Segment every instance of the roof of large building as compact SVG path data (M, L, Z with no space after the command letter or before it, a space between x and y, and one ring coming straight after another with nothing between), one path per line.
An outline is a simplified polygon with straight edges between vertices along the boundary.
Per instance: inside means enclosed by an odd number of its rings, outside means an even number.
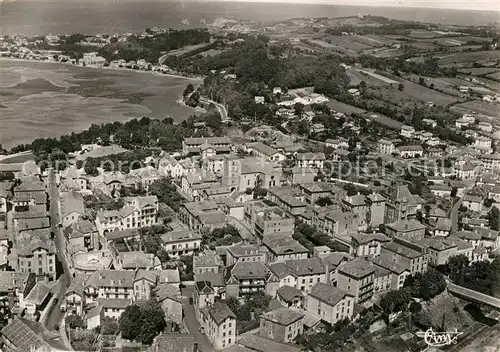
M15 316L13 320L6 326L2 329L1 333L14 347L13 351L20 352L30 352L34 350L46 350L66 351L70 350L63 345L60 341L54 339L54 335L49 332L41 323L32 321Z
M189 230L176 230L169 232L165 233L160 236L162 241L166 243L180 242L202 240L202 236L199 233L193 232Z
M369 275L373 273L375 269L373 264L364 258L359 258L351 261L339 267L338 271L349 276L356 278L362 278Z
M393 241L388 243L384 244L382 248L387 250L393 253L403 256L407 258L416 258L422 256L421 252L412 248L410 248L404 245Z
M301 259L289 260L285 262L290 271L294 274L298 276L316 275L321 274L325 274L325 266L321 258L317 257L313 257L311 258Z
M135 271L129 270L100 270L91 274L86 284L97 287L133 287L135 276Z
M417 220L413 219L409 219L411 220L400 220L386 225L386 227L398 232L410 232L425 229L425 225L424 225Z
M370 259L375 265L389 271L399 275L405 271L405 270L409 270L404 266L399 264L391 260L391 257L388 255L383 255Z
M346 292L340 289L325 283L317 283L311 288L310 296L319 300L331 306L335 306L340 301L347 295L351 295Z
M272 238L264 238L263 243L269 250L277 255L282 255L290 253L307 253L308 249L303 246L297 241L290 237L285 234L281 236L272 236Z
M240 243L227 247L226 246L226 251L236 258L256 255L254 256L261 255L263 252L263 248L253 244L241 243Z
M280 343L273 340L264 338L258 335L248 334L244 334L239 341L239 344L244 346L248 348L253 351L262 352L270 352L268 351L277 352L300 352L301 349L293 345Z
M226 268L227 273L239 279L261 278L265 278L269 273L269 269L261 262L238 262Z
M16 245L17 254L20 256L31 256L35 250L41 249L45 250L49 254L55 254L55 248L54 241L50 239L46 239L36 236L32 238L17 244Z
M85 209L84 200L82 194L78 192L74 191L70 191L61 196L60 201L60 205L61 215L63 218L68 215L74 212L84 215L85 213Z
M4 292L11 291L17 288L21 291L24 291L25 286L27 283L30 276L35 276L35 273L16 272L12 271L0 271L0 292Z
M282 325L287 326L303 318L304 314L298 311L294 310L284 307L283 307L265 313L261 315L261 319L263 319Z
M226 304L220 301L216 301L213 305L208 308L201 309L203 310L205 314L207 314L214 320L217 325L219 325L227 319L229 318L236 319L236 316Z
M172 333L162 333L154 339L153 346L153 351L162 352L193 352L195 349L196 340L194 336L190 334Z
M261 142L254 142L252 143L248 143L247 146L252 149L256 150L261 153L267 156L270 156L275 154L279 151L274 148L267 145Z
M361 234L351 235L351 236L354 240L360 244L364 244L369 243L373 241L377 241L382 243L389 242L390 242L390 239L385 235L381 233L373 233L369 234Z
M194 256L193 259L193 263L194 267L204 267L223 266L223 264L222 260L218 254L203 254L205 255Z
M292 286L284 285L277 290L277 295L282 298L285 302L291 302L293 299L298 297L302 299L304 298L304 293L296 288Z
M66 238L78 238L82 237L87 234L90 234L94 232L98 232L95 226L91 221L87 220L82 220L68 226L64 228L63 232Z
M123 252L119 253L119 257L122 263L122 269L144 269L157 267L161 265L159 259L152 253L147 253L140 251L133 251L129 252Z

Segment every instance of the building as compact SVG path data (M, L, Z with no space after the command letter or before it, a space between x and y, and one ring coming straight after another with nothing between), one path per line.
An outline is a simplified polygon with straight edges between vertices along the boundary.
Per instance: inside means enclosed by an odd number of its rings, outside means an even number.
M288 285L284 285L279 288L276 293L277 300L284 306L290 308L294 308L303 309L305 305L304 303L305 299L305 293L299 290L294 287Z
M271 273L264 263L258 262L239 262L227 267L225 270L226 296L231 297L238 297L258 292L266 292L266 284L271 275Z
M409 270L411 275L417 273L423 273L427 271L428 259L429 261L428 253L421 251L420 247L417 247L410 242L396 237L393 242L387 243L382 246L381 254L382 256L386 255L390 257L392 261L403 266Z
M267 261L267 249L251 244L240 243L226 248L227 257L226 258L226 265L229 266L236 263L241 262L254 262L256 261L264 263Z
M179 213L179 219L192 230L200 232L203 231L211 231L216 228L224 228L227 224L227 218L225 213L221 210L218 207L213 201L204 201L200 202L185 203L180 206Z
M381 195L377 193L373 193L366 196L366 201L368 208L368 223L369 227L373 228L377 228L379 226L384 223L385 213L385 209L386 199Z
M85 207L83 197L81 193L74 191L66 192L60 197L60 209L62 226L65 227L82 220L86 217L85 212Z
M404 266L393 261L391 256L383 255L370 259L378 268L387 273L383 275L385 276L380 275L380 270L375 273L376 279L375 277L374 288L375 292L379 292L387 290L397 290L401 289L404 285L406 278L410 273L409 269ZM388 286L384 283L377 280L377 275L380 279L380 277L388 276L387 283L390 285Z
M352 319L354 312L354 307L355 297L351 294L343 290L324 283L318 283L313 286L310 294L307 296L306 305L306 312L319 316L324 321L332 325L346 318Z
M36 352L49 351L67 351L69 350L58 338L57 334L52 334L43 324L22 318L16 316L8 325L3 328L0 335L0 339L6 351L32 351Z
M295 223L295 219L272 202L265 200L255 200L244 203L244 221L253 231L261 242L268 235L277 233L289 235L291 237L294 231Z
M418 158L423 156L424 151L422 146L420 145L406 145L402 146L398 146L396 149L396 153L402 158L408 159L409 158Z
M401 126L400 135L406 138L413 138L413 136L415 132L415 128L411 126L405 125Z
M382 233L373 233L371 234L361 234L351 235L350 254L355 257L374 257L380 255L382 244L390 242L390 239Z
M7 257L9 250L9 238L8 233L5 229L0 229L0 271L2 271L6 269L8 262Z
M301 168L312 168L323 169L324 163L326 159L325 154L320 152L321 153L314 153L308 152L310 153L298 153L296 154L297 166Z
M201 315L202 319L200 323L204 327L206 335L214 347L215 350L221 350L232 345L236 344L236 317L226 304L218 301L212 305L201 309Z
M35 236L21 243L16 243L17 263L17 270L30 273L31 272L35 273L39 279L56 280L56 269L55 246L53 240L48 239Z
M484 198L478 195L466 194L465 194L462 199L462 205L467 208L473 211L477 212L481 212L483 206Z
M306 208L306 203L302 199L302 195L299 189L289 186L283 186L281 187L272 187L268 189L267 194L267 199L272 202L276 204L287 211L293 215L298 215L304 212Z
M279 342L288 343L293 343L297 336L303 333L303 321L304 314L298 311L283 307L265 313L260 316L260 322L259 335Z
M363 258L358 258L340 266L338 270L337 287L353 295L356 303L362 303L368 301L373 295L374 275L375 271L374 264Z
M429 187L432 194L438 197L447 198L451 197L451 193L452 189L451 187L445 184L434 184Z
M303 246L298 242L290 236L286 234L277 234L273 235L270 235L265 238L262 243L267 253L266 262L277 262L296 259L304 259L308 257L309 250Z
M370 217L368 216L369 210L368 204L364 195L358 194L359 195L347 196L342 201L342 205L347 211L352 213L356 215L358 220L358 230L365 230L369 227L367 222Z
M436 223L434 230L434 236L437 236L446 237L450 235L452 227L452 222L450 219L446 218L439 218Z
M393 223L388 224L387 223L385 227L387 236L391 237L389 238L400 237L409 239L418 240L423 239L425 232L425 226L417 220L412 219L410 220L400 220Z
M310 205L314 205L318 199L328 197L334 197L339 200L344 198L347 194L344 190L331 183L321 182L316 182L312 183L308 183L299 185L303 195L305 202Z
M193 271L194 275L199 275L205 273L217 273L222 272L223 262L219 255L214 252L212 253L203 253L200 255L193 257Z
M98 250L100 246L99 239L99 234L95 225L91 221L87 220L82 220L68 226L64 228L63 233L68 245L75 249L84 249L85 251Z
M272 147L269 146L261 142L255 142L251 143L247 143L242 146L245 151L250 153L264 162L281 162L285 160L286 156L281 152Z
M36 275L33 273L15 271L0 271L0 314L5 317L9 316L13 311L14 308L20 307L24 307L24 300L30 294L36 283Z
M392 155L395 151L395 146L393 142L389 140L384 139L380 139L377 145L377 151L380 153L388 155Z
M196 352L197 348L196 338L192 334L171 333L167 333L163 332L156 336L151 346L147 352Z
M201 154L201 147L204 145L208 145L215 150L216 154L224 154L229 153L233 150L234 146L230 139L227 137L199 137L195 138L184 138L182 145L183 153L187 155L197 155Z
M186 230L181 229L169 232L160 235L161 245L171 258L177 258L188 255L193 255L196 250L197 252L200 248L202 237L199 233Z
M124 220L123 229L135 227L133 224L136 223L137 228L144 227L149 227L158 224L158 211L159 207L158 202L158 198L155 196L139 196L137 197L125 197L124 199L125 205L121 212L124 213L124 209L130 209L130 211L135 210L133 213L133 217L124 216ZM130 222L130 227L128 225Z
M487 171L491 171L500 169L500 154L482 154L480 158L483 170Z
M413 195L411 193L406 185L397 185L392 192L388 193L386 197L385 210L385 219L384 223L389 223L404 219L415 217L418 209L418 205L416 201L416 197Z

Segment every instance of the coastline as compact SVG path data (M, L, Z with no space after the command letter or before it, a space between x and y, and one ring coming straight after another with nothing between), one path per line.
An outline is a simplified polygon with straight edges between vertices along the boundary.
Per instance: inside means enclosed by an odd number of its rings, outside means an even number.
M93 123L106 123L116 121L124 122L134 118L139 118L143 116L150 116L155 119L164 116L172 116L177 123L187 119L190 115L204 113L205 110L188 106L183 101L182 91L188 83L198 86L202 83L202 77L189 77L173 74L162 74L161 72L118 68L81 66L66 62L32 60L19 58L0 57L5 66L16 66L16 62L22 67L30 67L51 72L60 69L73 74L81 69L93 76L114 72L120 75L120 83L124 81L121 77L126 77L126 80L135 82L132 88L125 82L128 90L133 94L142 86L146 86L155 94L145 98L145 102L132 104L151 110L151 114L138 112L133 114L126 112L120 117L120 110L110 110L110 114L100 115L98 110L93 110L93 105L87 113L85 107L76 113L80 118L75 118L73 114L61 113L62 119L55 114L51 118L45 117L46 121L55 127L38 130L33 124L33 120L37 123L41 123L44 113L28 119L30 124L29 128L18 129L24 126L25 119L20 117L15 120L2 118L2 123L6 123L4 133L0 135L0 143L9 148L21 144L30 143L35 139L40 137L45 138L53 137L58 138L62 135L73 132L80 132L89 127ZM164 95L163 90L158 90L158 94L154 93L158 89L169 86L171 80L176 88L164 88L169 92ZM129 72L141 73L141 75L135 76ZM122 104L130 104L125 99ZM145 73L153 74L145 77ZM31 95L28 90L26 97ZM27 109L26 117L30 115ZM114 119L108 118L114 114ZM67 120L66 116L73 116ZM86 97L92 99L93 95ZM90 120L85 120L88 115ZM9 134L9 129L14 133ZM160 107L159 111L154 109ZM101 98L96 94L97 99ZM18 135L17 131L22 131ZM164 76L165 80L160 77Z
M106 66L99 67L91 66L81 66L77 64L73 64L69 62L49 61L45 61L25 59L20 58L4 57L0 56L0 60L18 62L41 63L51 64L66 65L72 67L91 69L102 70L120 71L142 73L147 73L152 74L156 76L160 76L190 80L194 81L198 81L202 82L204 78L203 76L187 76L179 74L169 73L164 74L156 71L138 70L131 69L125 68L117 68Z

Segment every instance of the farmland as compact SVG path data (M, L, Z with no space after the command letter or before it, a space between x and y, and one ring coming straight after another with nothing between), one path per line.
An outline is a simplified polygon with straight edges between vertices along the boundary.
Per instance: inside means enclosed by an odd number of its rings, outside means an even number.
M458 53L450 55L443 57L438 61L440 65L445 65L464 64L471 65L475 62L478 63L481 61L495 61L499 59L500 55L498 51L478 51L476 52L472 52Z
M472 112L476 112L487 116L499 118L500 116L500 110L498 109L498 105L494 104L490 104L480 101L474 100L476 101L472 101L455 105L456 109L457 108L463 109Z
M500 81L500 72L495 72L497 73L488 74L486 77L486 78L497 81Z
M459 70L459 72L465 73L474 76L479 76L488 75L494 73L500 72L500 68L490 67L480 67L476 68L468 68Z
M458 101L457 97L442 93L412 82L406 80L402 82L404 86L404 90L400 91L397 87L392 87L373 89L369 90L379 99L400 106L415 106L424 104L428 102L432 102L437 105L441 106L445 106L456 103Z

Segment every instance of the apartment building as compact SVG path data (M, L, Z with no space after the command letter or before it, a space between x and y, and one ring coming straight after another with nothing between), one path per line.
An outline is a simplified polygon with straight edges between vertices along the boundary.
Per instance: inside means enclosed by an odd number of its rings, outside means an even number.
M281 187L275 187L269 188L266 196L268 200L276 204L283 209L284 209L293 215L298 215L303 213L306 209L306 203L302 199L302 193L297 189L290 186L283 186Z
M388 255L395 262L401 265L409 270L411 275L418 273L424 273L427 269L429 257L427 252L421 252L421 250L410 242L396 237L393 242L387 243L382 246L381 255Z
M161 245L171 258L178 258L182 256L189 255L193 255L195 251L199 250L201 245L202 237L199 233L188 230L179 229L169 232L160 235Z
M225 268L226 295L229 297L238 297L243 296L257 292L266 292L266 283L272 274L266 265L260 262L239 262Z
M299 259L303 259L307 258L309 253L308 249L303 246L297 241L287 234L274 234L266 237L262 242L263 246L267 251L267 262L277 262L289 260Z
M374 279L375 269L374 264L363 258L358 258L344 264L338 268L337 287L349 293L354 296L355 302L360 303L366 302L372 298L374 289Z
M380 255L382 245L391 241L388 237L381 233L373 233L371 234L361 234L351 235L350 254L355 257L374 257Z
M411 193L406 185L399 185L394 188L394 190L386 195L386 205L385 210L386 210L384 223L390 223L395 222L399 220L407 219L415 217L418 209L418 205L416 200L416 196Z
M191 229L191 230L201 232L202 230L206 230L210 231L216 228L224 228L227 224L227 218L225 213L219 209L215 203L210 201L199 202L185 203L180 206L179 213L179 219Z
M411 240L420 240L424 238L426 226L421 223L418 220L412 219L410 220L400 220L393 223L388 224L387 223L385 227L387 236L391 238L398 237L405 238Z
M236 316L225 303L218 301L212 305L201 309L201 315L202 319L200 323L205 328L205 333L215 350L220 350L236 344Z
M354 312L354 308L355 296L339 288L323 283L316 283L313 287L306 300L306 311L319 317L324 321L332 325L346 318L352 319Z
M88 251L94 250L98 250L100 246L99 241L99 234L95 225L91 221L87 220L82 220L68 226L64 228L63 233L66 240L67 244L76 249Z
M303 333L303 322L304 314L299 311L283 307L265 313L260 316L260 320L259 335L279 342L288 343L293 343L296 337Z
M326 159L326 157L324 153L320 152L321 153L315 153L310 152L306 153L298 153L296 154L297 166L301 168L310 168L323 169L324 163Z
M269 235L278 233L282 234L286 234L291 237L294 231L295 223L295 219L287 213L268 200L256 200L247 202L244 205L244 221L253 231L260 241Z
M287 285L295 288L305 293L309 293L314 285L319 282L323 283L327 283L327 267L320 257L313 257L312 258L289 260L285 262L281 262L270 264L269 267L273 274L278 278L280 287Z
M15 246L17 254L17 270L23 272L31 273L32 272L36 274L38 279L43 279L51 281L56 279L56 258L55 256L56 252L54 242L41 236L39 237L35 236L30 239L16 244Z
M397 290L401 289L404 285L406 278L410 273L409 269L402 265L401 265L394 261L392 256L383 255L373 258L369 260L374 263L376 267L383 270L387 272L388 280L389 287L386 286L377 282L377 278L375 278L374 286L375 292L379 292L384 290L383 287L387 290ZM375 276L381 276L376 273Z
M194 275L198 275L206 273L218 273L222 272L223 262L219 255L214 252L208 253L208 251L193 257L193 271Z
M264 247L260 247L252 244L240 243L226 248L226 265L229 266L238 262L253 262L257 261L259 262L266 263L268 250Z
M380 153L388 155L392 155L395 151L395 146L393 142L389 140L384 139L380 139L377 145L377 151Z

